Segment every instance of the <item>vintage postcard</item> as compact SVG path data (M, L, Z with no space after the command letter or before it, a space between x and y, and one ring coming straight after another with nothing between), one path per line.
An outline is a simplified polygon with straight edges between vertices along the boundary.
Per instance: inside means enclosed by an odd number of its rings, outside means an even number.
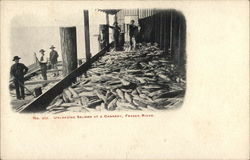
M249 1L91 1L1 1L1 159L249 159Z

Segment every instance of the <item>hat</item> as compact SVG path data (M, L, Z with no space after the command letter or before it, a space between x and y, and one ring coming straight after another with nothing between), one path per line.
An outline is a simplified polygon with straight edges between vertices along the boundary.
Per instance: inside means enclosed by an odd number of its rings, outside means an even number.
M46 50L42 49L38 52L46 52L44 51Z
M20 57L16 56L14 56L13 61L21 59Z
M55 48L53 45L49 48L51 49Z

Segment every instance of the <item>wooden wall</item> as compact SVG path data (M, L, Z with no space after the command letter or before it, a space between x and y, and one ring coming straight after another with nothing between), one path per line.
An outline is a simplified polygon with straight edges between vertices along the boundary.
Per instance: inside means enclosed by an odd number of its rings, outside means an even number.
M171 54L171 58L180 66L184 65L186 61L185 51L186 43L186 23L185 18L182 13L175 10L164 10L153 15L145 18L139 19L139 23L141 27L141 41L144 42L157 42L160 46L161 49L165 51L166 54Z
M122 25L124 22L124 16L133 16L137 15L139 18L139 24L141 28L141 42L157 42L160 46L160 48L164 50L166 54L171 53L171 58L175 61L177 65L183 67L186 62L186 50L185 52L186 44L186 23L184 15L180 12L176 10L172 9L164 9L166 10L158 9L130 9L126 10L122 10L119 12L117 14L118 23Z

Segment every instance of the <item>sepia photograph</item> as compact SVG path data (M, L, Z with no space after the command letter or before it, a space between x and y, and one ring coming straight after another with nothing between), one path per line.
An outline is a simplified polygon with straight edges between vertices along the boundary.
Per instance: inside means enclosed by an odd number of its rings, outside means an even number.
M136 9L108 9L78 10L73 13L69 12L63 20L68 21L74 26L64 26L57 23L56 16L52 15L46 18L46 24L33 26L40 23L38 17L31 15L16 15L11 22L11 49L13 65L10 68L10 86L11 104L15 112L25 113L29 112L34 113L40 112L45 113L77 112L108 111L149 111L174 109L180 107L184 101L186 80L186 24L185 17L182 12L173 8L159 9L155 8L143 9L138 8ZM70 20L69 16L75 17ZM48 23L53 20L53 24Z
M238 1L228 0L215 1L209 0L202 1L176 0L153 1L147 0L129 1L110 1L102 0L88 1L74 0L70 1L30 0L17 1L13 0L1 0L0 5L0 40L1 46L0 75L1 79L0 100L0 124L1 128L0 135L1 148L0 159L7 160L78 160L85 159L154 160L169 159L178 160L249 159L249 72L249 1L245 0Z

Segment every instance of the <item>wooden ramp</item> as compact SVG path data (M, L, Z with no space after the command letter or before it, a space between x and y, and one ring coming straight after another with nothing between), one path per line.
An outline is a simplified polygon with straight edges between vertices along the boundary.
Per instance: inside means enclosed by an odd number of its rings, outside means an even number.
M43 84L47 83L56 82L60 81L62 79L53 79L49 80L45 80L31 81L27 81L26 80L25 85L30 85Z
M46 108L51 102L58 94L62 93L63 90L71 85L75 78L80 76L84 73L89 69L91 68L91 64L96 61L102 56L105 54L108 49L109 49L110 45L109 45L103 49L98 53L94 56L88 61L84 63L76 69L73 71L63 79L57 83L51 88L38 97L28 104L18 109L20 113L26 113L31 112L29 113L36 112L41 112L45 111Z

